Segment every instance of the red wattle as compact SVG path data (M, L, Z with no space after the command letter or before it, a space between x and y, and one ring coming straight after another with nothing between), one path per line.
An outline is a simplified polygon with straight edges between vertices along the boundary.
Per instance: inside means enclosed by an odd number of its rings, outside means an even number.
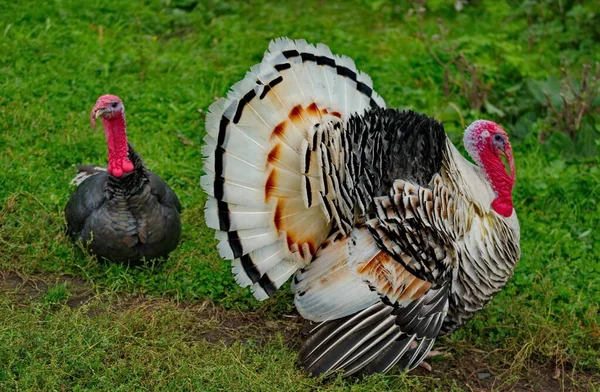
M133 163L128 159L124 159L122 164L122 168L124 172L129 172L133 171L134 167Z
M121 168L117 167L113 167L112 170L109 171L109 173L115 177L121 177L123 174L123 170Z
M506 217L512 215L513 208L512 195L512 190L515 182L514 173L514 162L512 156L512 151L507 146L507 158L509 162L511 172L510 176L507 172L506 168L500 157L492 145L484 147L480 153L480 158L481 164L497 196L492 203L491 207L499 214Z
M128 158L128 147L126 133L126 126L124 117L122 113L119 113L111 117L103 117L102 120L108 147L108 172L115 177L120 177L125 173L130 172L134 170L134 165Z
M512 215L513 209L513 204L511 199L507 199L497 198L492 202L492 208L499 214L505 217L509 217Z

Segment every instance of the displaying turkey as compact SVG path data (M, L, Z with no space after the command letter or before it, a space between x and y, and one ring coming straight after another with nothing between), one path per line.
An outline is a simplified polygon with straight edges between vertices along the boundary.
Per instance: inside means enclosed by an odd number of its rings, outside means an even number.
M79 166L79 174L71 181L78 186L65 208L65 215L68 233L74 241L82 241L90 251L99 257L114 261L136 264L144 259L148 260L166 256L177 247L181 231L180 213L181 207L178 198L168 185L157 175L145 168L141 157L127 141L126 133L125 112L121 99L113 95L102 95L97 101L91 113L92 126L95 127L96 119L101 118L108 147L108 169L92 166Z
M299 357L305 368L316 376L343 370L346 375L385 372L396 365L409 370L420 364L432 348L437 336L453 332L476 314L508 281L520 256L519 225L511 195L515 179L513 156L507 134L494 122L479 120L470 125L464 133L464 146L477 165L473 165L459 153L436 120L415 112L386 109L383 99L372 89L371 78L357 70L351 58L335 55L324 45L311 46L303 40L278 39L272 42L261 63L252 67L243 80L233 86L227 97L212 104L206 120L205 157L202 185L209 196L205 210L207 225L215 229L221 257L231 260L235 280L242 286L250 286L256 299L265 300L291 277L297 311L311 323Z

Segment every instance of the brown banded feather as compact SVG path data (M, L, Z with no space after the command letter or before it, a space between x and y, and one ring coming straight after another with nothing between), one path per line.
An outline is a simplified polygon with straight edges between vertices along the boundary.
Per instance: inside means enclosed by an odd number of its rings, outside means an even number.
M274 222L276 227L279 231L283 230L283 221L282 223L283 216L282 218L283 210L283 202L278 201L277 203L275 212L274 217Z
M274 128L272 133L271 134L271 138L276 137L283 140L286 128L286 120L285 120L281 122Z
M278 230L286 234L288 247L292 253L300 252L301 259L305 257L303 247L305 243L311 255L315 254L317 247L327 236L330 226L325 220L322 214L320 207L315 206L305 210L303 201L295 199L278 199L275 215L275 224ZM321 229L316 231L317 226Z
M303 122L302 117L303 109L301 105L297 105L292 108L292 109L289 114L288 117L293 123L299 123Z
M265 191L265 201L270 201L272 197L273 197L276 190L277 176L277 172L276 170L272 170L267 178L267 180L264 187Z
M256 229L231 230L236 227L245 227L251 224L252 210L230 206L232 202L247 205L243 196L250 196L251 203L263 202L273 209L257 210L262 216L272 215L274 231L284 234L286 247L304 262L309 261L329 232L331 224L324 214L328 207L348 231L351 224L343 215L348 213L351 196L343 180L345 174L336 173L325 181L340 203L320 208L317 165L313 165L317 156L316 151L306 151L300 148L313 125L322 121L324 115L343 118L341 110L352 107L336 107L331 94L315 97L327 103L322 106L316 101L293 102L295 92L305 93L336 85L335 79L352 79L357 86L353 93L367 95L367 102L374 99L383 104L382 100L373 91L368 77L355 71L353 62L332 55L328 49L321 47L324 52L318 53L314 47L298 43L299 50L289 49L279 53L274 44L260 66L253 67L246 78L232 87L227 99L218 101L207 116L207 147L202 151L216 151L213 161L207 163L207 177L201 183L216 199L214 216L219 230L227 232L217 236L222 240L219 249L239 260L239 273L246 273L249 282L271 295L294 268L292 264L268 271L256 269L261 254L251 251L253 238L268 238L268 232ZM327 141L337 154L329 158L327 171L334 172L336 165L344 165L344 157L340 155L340 141L336 139ZM250 168L260 168L262 180L248 179L243 166ZM254 190L263 189L263 197L256 199ZM245 147L250 144L252 152L246 157ZM271 60L283 58L289 61L276 63ZM310 83L295 86L296 80ZM299 59L305 68L301 69L295 59ZM208 190L209 179L212 179L212 189ZM261 149L264 159L260 162ZM325 72L316 67L331 70ZM224 246L231 248L227 253Z
M269 153L267 157L267 163L272 165L281 156L281 146L277 143Z
M313 116L317 116L318 115L320 117L321 112L316 104L316 103L313 102L308 106L306 110L309 114Z

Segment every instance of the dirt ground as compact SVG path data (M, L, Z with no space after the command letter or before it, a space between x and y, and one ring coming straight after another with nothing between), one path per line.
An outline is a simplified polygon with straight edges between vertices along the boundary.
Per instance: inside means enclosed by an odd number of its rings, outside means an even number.
M280 333L291 349L297 349L300 345L300 332L303 321L299 315L286 315L280 320L269 320L257 312L244 312L221 308L208 301L197 303L177 303L169 299L139 296L128 294L121 294L111 299L108 307L93 307L85 313L90 317L94 317L103 312L123 312L129 309L136 309L148 312L166 307L183 312L192 319L190 324L194 324L194 320L202 321L204 327L200 331L190 329L190 341L202 339L215 344L230 344L235 341L244 341L251 340L256 344L266 344ZM578 391L582 390L574 386L574 381L568 365L559 366L552 363L540 364L532 363L525 372L516 373L518 376L508 378L500 377L504 372L514 372L514 369L499 368L491 364L489 353L469 347L461 348L461 354L444 353L441 358L433 358L432 372L420 367L414 370L413 374L423 377L454 379L465 390L474 392L493 391ZM47 293L49 287L64 283L69 289L69 298L63 303L73 309L76 309L95 300L100 295L92 284L77 276L43 274L32 276L24 276L12 271L0 271L0 296L5 296L12 302L13 306L26 307L35 299ZM600 379L597 375L587 374L583 376L588 380L581 380L581 372L576 384L596 382L600 386ZM436 346L436 350L449 351L442 343Z

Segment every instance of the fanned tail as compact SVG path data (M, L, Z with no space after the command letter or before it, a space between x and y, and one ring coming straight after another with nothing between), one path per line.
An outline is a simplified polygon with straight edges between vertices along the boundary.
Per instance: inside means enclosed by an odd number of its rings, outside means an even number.
M303 40L294 41L282 38L272 41L261 63L252 67L243 80L233 85L227 96L211 105L206 121L207 133L203 150L205 175L200 182L209 196L205 209L207 225L217 230L216 237L220 241L219 252L223 258L232 259L232 268L237 282L242 286L251 286L255 297L262 300L270 296L298 269L308 264L336 224L323 204L319 191L320 175L315 164L307 171L307 163L316 158L316 152L306 153L310 139L315 133L313 129L317 124L341 119L345 122L354 113L362 114L367 108L386 105L373 90L370 78L356 69L351 59L334 55L325 45L310 45Z

